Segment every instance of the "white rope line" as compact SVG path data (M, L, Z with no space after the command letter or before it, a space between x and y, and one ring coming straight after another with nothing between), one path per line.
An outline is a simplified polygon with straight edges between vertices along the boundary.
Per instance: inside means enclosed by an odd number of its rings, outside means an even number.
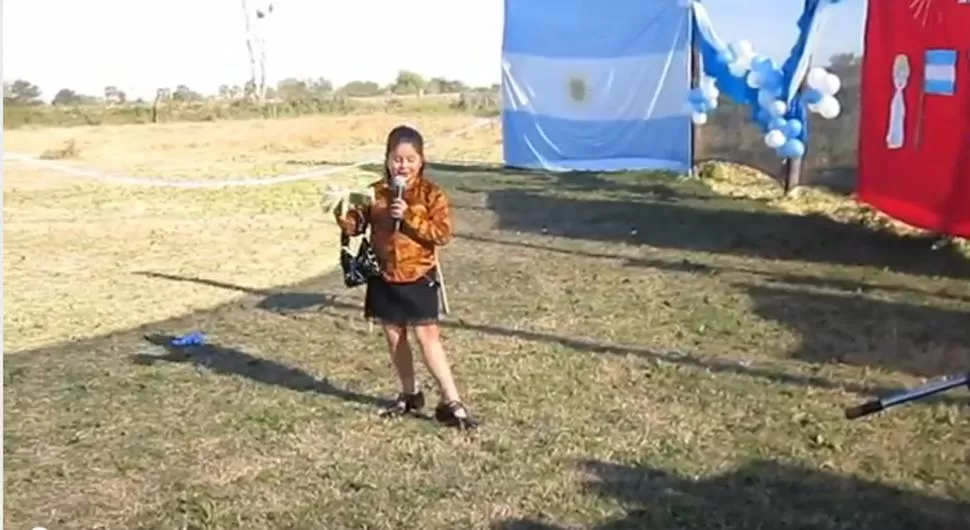
M243 187L268 186L321 177L355 168L373 162L368 160L348 165L288 174L283 174L272 177L256 179L236 179L213 181L180 181L151 177L140 178L138 177L106 174L28 156L10 153L4 153L4 160L24 163L37 167L53 170L65 174L105 182L138 186L160 187L194 189L233 187Z
M277 185L299 181L316 179L358 168L365 165L382 161L382 156L378 155L355 163L333 167L326 167L256 179L237 178L225 180L201 181L180 181L154 177L138 177L123 175L111 175L68 165L63 163L41 159L34 156L5 152L3 154L4 161L13 161L48 169L69 175L105 182L128 185L191 189L210 189L230 187L256 187ZM449 133L439 138L437 142L454 138L482 127L493 121L492 119L480 119L469 126Z

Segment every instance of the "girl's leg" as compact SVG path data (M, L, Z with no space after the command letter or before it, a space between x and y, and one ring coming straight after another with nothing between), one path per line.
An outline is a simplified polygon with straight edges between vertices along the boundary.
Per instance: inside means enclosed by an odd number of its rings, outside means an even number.
M387 343L390 359L400 380L402 392L409 395L417 392L412 350L408 342L407 327L384 323L383 329Z
M392 415L404 413L419 409L424 406L424 397L417 387L412 352L407 339L407 327L384 323L383 328L391 361L399 378L402 390L393 404L382 412L383 415Z
M423 354L424 361L428 369L437 382L443 402L461 401L448 360L441 343L439 329L436 324L418 324L414 329Z
M416 325L414 329L421 347L425 363L438 385L442 400L435 414L442 420L453 423L460 428L471 428L478 424L470 416L462 403L449 363L440 339L440 329L436 323Z

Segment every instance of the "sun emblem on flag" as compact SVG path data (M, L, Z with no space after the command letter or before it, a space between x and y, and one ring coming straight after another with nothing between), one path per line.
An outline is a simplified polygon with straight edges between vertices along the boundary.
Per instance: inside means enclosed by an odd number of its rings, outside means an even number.
M919 21L924 28L932 24L938 24L942 22L943 18L943 14L936 4L941 0L902 0L909 2L909 8L915 20ZM960 4L967 4L969 0L950 0Z
M588 99L589 93L588 85L584 77L577 75L569 77L568 84L568 90L570 98L577 103L583 103Z

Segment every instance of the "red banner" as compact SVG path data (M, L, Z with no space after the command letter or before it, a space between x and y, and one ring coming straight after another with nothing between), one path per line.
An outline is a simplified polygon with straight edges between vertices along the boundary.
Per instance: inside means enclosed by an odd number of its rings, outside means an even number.
M860 200L907 224L938 233L970 238L970 3L965 0L883 0L869 2L862 69L861 113L857 194Z

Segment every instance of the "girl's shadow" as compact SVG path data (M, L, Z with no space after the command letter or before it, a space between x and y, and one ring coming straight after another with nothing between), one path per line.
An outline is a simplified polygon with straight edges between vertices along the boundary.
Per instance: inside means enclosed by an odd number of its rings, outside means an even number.
M304 370L255 356L239 350L211 344L186 347L177 347L172 345L173 336L158 334L144 336L145 340L166 350L166 355L153 355L141 353L132 356L132 362L141 365L151 365L161 361L177 363L189 363L199 368L216 373L240 375L264 384L278 386L301 392L315 392L348 401L381 408L390 404L387 400L338 387L325 378L319 379Z

